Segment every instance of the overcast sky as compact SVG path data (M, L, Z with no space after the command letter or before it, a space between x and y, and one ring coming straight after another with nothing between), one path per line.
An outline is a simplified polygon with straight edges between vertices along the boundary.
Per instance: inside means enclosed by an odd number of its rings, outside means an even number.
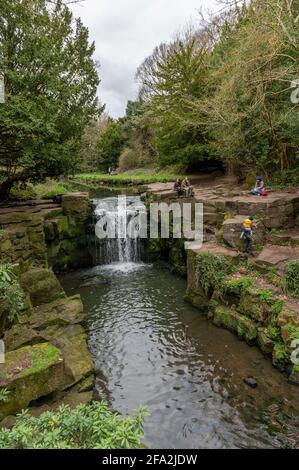
M209 11L216 8L216 0L85 0L80 4L72 5L72 9L76 17L80 16L90 32L90 39L96 42L96 59L101 63L99 95L101 102L106 104L106 109L112 117L124 116L127 100L136 98L137 87L134 77L136 69L146 56L150 55L155 46L162 42L166 42L172 39L175 33L186 26L192 20L196 21L198 17L198 10Z

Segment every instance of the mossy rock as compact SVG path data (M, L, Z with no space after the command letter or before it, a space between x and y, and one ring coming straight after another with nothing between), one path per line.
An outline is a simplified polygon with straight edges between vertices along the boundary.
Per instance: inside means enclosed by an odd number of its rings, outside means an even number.
M23 274L20 279L22 287L29 293L30 299L34 307L45 303L49 303L59 298L65 298L66 296L58 280L52 271L47 269L40 268L36 268L29 271Z
M9 390L8 400L4 402L0 402L0 420L6 416L17 413L28 406L30 402L40 397L45 396L60 388L63 381L64 371L62 354L56 347L48 343L43 343L33 346L29 346L7 353L5 358L6 362L0 365L0 389L3 388Z
M258 345L262 351L265 355L270 356L272 355L274 346L274 342L272 338L269 336L268 331L266 328L259 328L258 331L258 336L257 341Z
M87 346L86 335L84 329L79 325L71 325L60 329L53 336L52 341L61 351L63 355L65 366L65 372L68 377L66 379L65 387L72 386L90 375L94 372L94 366L92 358Z
M89 197L89 193L81 192L76 193L67 193L62 196L62 206L64 215L68 215L76 217L77 219L84 220L88 219L91 215L92 209L91 203Z
M296 339L296 331L298 335L299 329L299 316L297 311L292 309L285 305L280 312L277 317L277 323L281 330L281 335L284 342L288 347L293 339Z
M288 348L283 342L279 341L275 342L275 343L272 355L272 361L273 365L283 371L289 366L290 362L290 352Z
M253 287L249 287L249 288L242 292L241 293L240 301L237 310L243 314L251 318L257 322L262 324L266 322L270 317L272 312L271 307L267 302L261 300L261 291Z
M295 365L292 370L290 375L288 379L290 383L294 384L295 385L299 385L299 365Z
M219 326L223 326L228 329L238 334L238 336L244 339L250 343L254 341L257 337L258 333L257 329L257 325L249 318L239 313L235 310L231 308L223 306L218 305L215 309L213 317L213 323Z

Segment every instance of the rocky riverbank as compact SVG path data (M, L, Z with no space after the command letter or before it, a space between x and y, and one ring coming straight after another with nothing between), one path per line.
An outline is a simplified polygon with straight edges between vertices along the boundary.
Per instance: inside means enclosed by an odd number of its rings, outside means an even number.
M177 200L180 204L187 202L203 204L204 244L191 243L186 251L181 240L165 240L160 238L149 241L149 252L153 254L154 259L165 259L174 271L187 274L188 285L185 299L209 317L217 326L229 329L250 344L256 344L266 356L270 357L274 366L286 373L292 383L299 384L299 367L291 359L294 341L299 339L299 304L294 292L288 289L287 271L290 262L295 262L294 269L298 271L293 274L297 279L299 274L299 190L273 191L265 198L253 196L238 188L227 185L214 185L207 188L196 187L192 198L177 198L170 184L155 184L149 186L143 198L148 206L152 202L165 202L169 204ZM243 253L240 232L242 221L248 215L254 216L255 256L248 256ZM187 267L184 272L184 261L187 257Z
M74 404L91 401L93 392L94 368L92 358L88 350L85 328L85 316L80 296L67 297L54 273L90 265L92 260L88 247L86 230L92 214L92 209L88 193L69 193L62 196L60 200L50 201L38 200L0 207L0 260L2 264L13 263L26 300L24 310L14 325L5 331L0 332L6 348L5 363L0 365L0 389L8 391L7 401L0 401L0 420L16 413L27 407L33 407L34 412L41 412L50 405L55 406L62 402Z

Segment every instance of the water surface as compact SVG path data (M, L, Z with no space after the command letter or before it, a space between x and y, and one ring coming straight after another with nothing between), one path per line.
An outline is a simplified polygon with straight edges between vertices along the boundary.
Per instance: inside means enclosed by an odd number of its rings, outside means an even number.
M152 448L250 448L279 446L279 441L269 434L260 419L260 412L271 399L280 399L299 408L298 397L298 387L292 386L262 355L256 347L250 347L228 331L216 327L194 308L183 301L186 285L185 281L164 270L140 263L124 263L96 267L92 269L66 275L62 279L63 284L69 294L80 293L88 316L89 345L95 361L97 372L96 388L100 396L108 401L114 409L126 414L131 412L140 404L147 405L151 413L145 424L145 444ZM259 386L255 389L249 388L242 380L248 376L255 376Z

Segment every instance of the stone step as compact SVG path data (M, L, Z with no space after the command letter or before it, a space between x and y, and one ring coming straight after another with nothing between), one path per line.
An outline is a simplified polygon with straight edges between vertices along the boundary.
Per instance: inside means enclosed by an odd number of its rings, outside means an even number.
M284 246L288 245L295 246L299 246L299 227L296 227L296 228L275 233L270 234L268 238L272 245L277 245Z
M293 260L299 259L299 247L282 246L267 244L255 260L257 264L263 265L271 267L283 268L283 267L288 261Z
M197 254L201 252L205 252L206 251L215 255L222 256L227 256L232 258L236 258L240 255L235 251L213 241L201 244L201 243L194 241L195 242L190 242L186 243L186 250L190 250L195 253Z

